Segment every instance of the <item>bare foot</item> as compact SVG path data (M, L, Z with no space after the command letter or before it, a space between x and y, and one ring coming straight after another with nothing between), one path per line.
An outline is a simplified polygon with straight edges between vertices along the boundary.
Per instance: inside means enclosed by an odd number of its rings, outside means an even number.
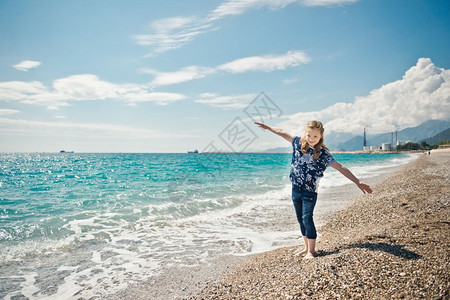
M305 249L301 251L300 250L296 250L294 253L294 256L305 256L307 253L308 252L307 249Z
M315 251L314 253L308 252L304 258L303 259L303 260L307 260L314 259L314 258L317 254Z

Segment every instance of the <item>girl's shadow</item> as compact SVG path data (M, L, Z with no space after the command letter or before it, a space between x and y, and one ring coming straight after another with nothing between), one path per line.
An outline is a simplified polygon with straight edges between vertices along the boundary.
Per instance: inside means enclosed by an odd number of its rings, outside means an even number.
M410 260L414 260L422 258L422 256L414 252L404 249L405 245L393 245L386 243L380 242L382 243L375 243L365 242L343 248L346 249L363 248L368 249L374 251L380 251L385 252L404 259ZM333 251L320 251L317 255L320 257L339 253L340 249L337 249Z

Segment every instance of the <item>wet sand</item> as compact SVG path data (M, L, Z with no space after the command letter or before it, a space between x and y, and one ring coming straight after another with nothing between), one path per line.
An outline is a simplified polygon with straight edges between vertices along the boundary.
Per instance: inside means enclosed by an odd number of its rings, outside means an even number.
M329 217L324 225L320 227L317 248L319 256L310 261L303 261L301 257L295 255L299 247L287 247L252 256L236 264L220 275L219 278L205 283L206 287L186 298L193 299L370 299L449 299L450 279L450 180L450 151L432 151L431 155L422 155L415 161L406 165L399 171L374 186L374 194L354 197L351 205Z

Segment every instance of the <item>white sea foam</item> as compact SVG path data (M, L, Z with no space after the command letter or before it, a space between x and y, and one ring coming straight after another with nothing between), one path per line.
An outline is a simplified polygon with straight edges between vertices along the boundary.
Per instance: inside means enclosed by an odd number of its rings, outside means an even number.
M29 298L29 299L33 299L33 294L39 291L39 287L38 289L34 284L35 282L35 278L38 274L35 272L30 272L30 273L20 276L14 276L14 278L22 279L26 280L20 284L22 288L19 294L19 292L12 293L6 296L5 299L9 300L15 297L22 295Z
M20 262L20 258L36 256L36 260L30 260L34 264L29 270L43 266L59 266L53 270L65 279L54 283L57 287L56 292L47 295L35 280L36 276L43 276L51 270L38 274L34 271L18 274L17 278L24 278L20 291L14 291L7 295L7 299L21 294L31 299L70 299L98 297L113 293L130 283L139 281L157 274L169 265L192 266L222 254L245 255L262 252L283 246L296 245L299 232L295 219L286 227L274 226L280 213L287 211L293 212L290 199L291 187L287 177L285 186L264 192L250 194L244 191L222 196L197 199L189 198L182 201L147 205L143 207L134 207L123 214L116 212L86 212L66 223L63 227L74 234L60 240L42 239L41 243L25 242L9 249L8 255L2 252L2 260ZM389 167L408 162L415 157L396 159L374 165L355 165L350 167L353 173L361 178L370 177L383 172ZM321 182L321 189L347 184L348 180L330 168ZM117 194L116 198L124 198L126 194ZM134 218L129 218L126 214L132 214Z
M280 206L290 206L290 201L286 201L289 196L290 188L288 184L283 190L272 191L259 195L245 196L241 195L242 205L218 211L209 211L189 217L176 219L169 222L152 222L152 218L144 218L138 221L139 226L124 226L112 233L109 245L92 254L92 260L93 266L88 270L100 269L104 272L91 276L83 285L94 285L95 279L101 281L100 286L105 293L110 293L120 287L113 283L118 280L125 283L136 281L156 274L161 267L173 265L179 266L184 265L190 266L198 264L199 260L210 258L216 255L227 253L238 255L245 255L270 250L280 246L273 241L279 241L285 245L295 244L298 233L292 229L285 231L270 231L263 227L258 228L252 227L254 220L259 218L264 219L263 213L270 213L270 208L276 210ZM75 279L87 273L88 268L80 273L75 272L66 277L64 286L77 283ZM89 296L99 292L98 288L79 291L77 296ZM254 216L249 216L249 212L253 212ZM86 221L82 224L92 224ZM258 207L261 211L255 211Z

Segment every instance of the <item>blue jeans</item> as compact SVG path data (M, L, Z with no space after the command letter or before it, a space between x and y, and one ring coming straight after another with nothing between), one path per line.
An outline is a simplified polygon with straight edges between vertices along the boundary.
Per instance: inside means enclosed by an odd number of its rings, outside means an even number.
M317 234L313 219L313 211L317 201L317 192L310 192L302 189L296 185L292 185L292 198L298 222L299 222L302 235L309 239L317 239Z

